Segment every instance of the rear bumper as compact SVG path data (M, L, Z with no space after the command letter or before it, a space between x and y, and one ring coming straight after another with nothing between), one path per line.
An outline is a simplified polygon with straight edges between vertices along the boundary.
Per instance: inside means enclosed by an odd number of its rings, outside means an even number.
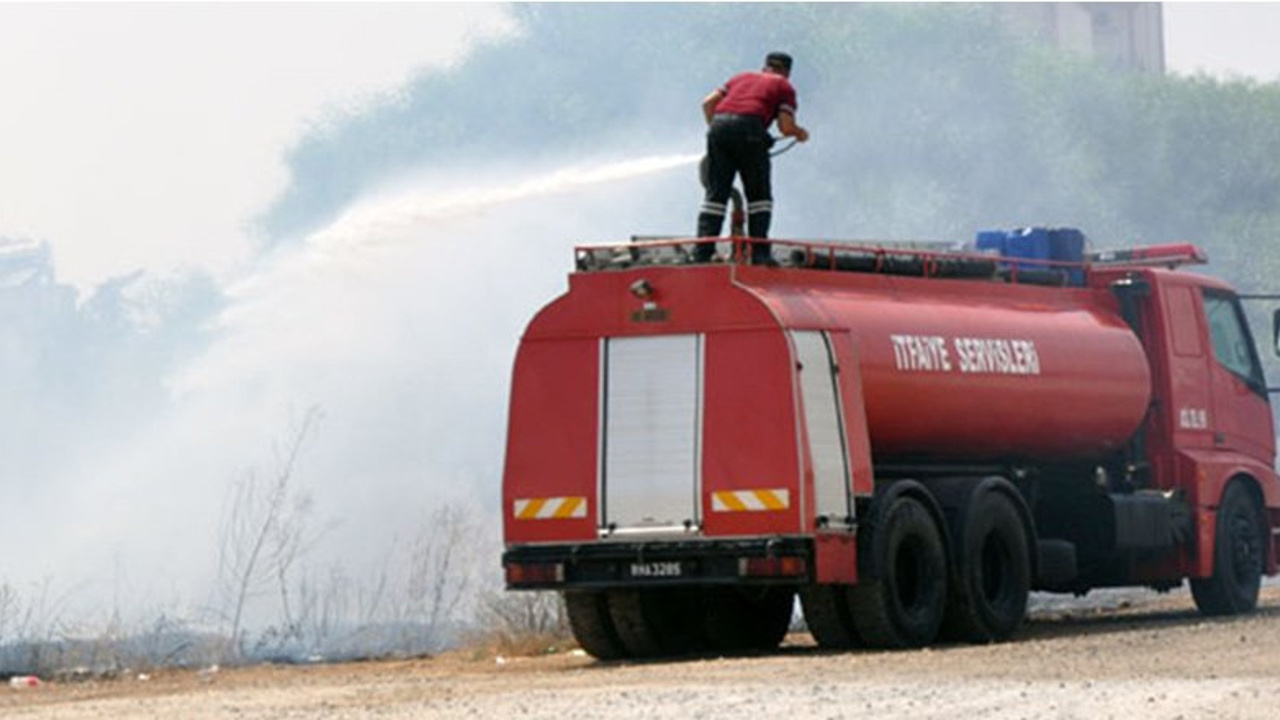
M609 541L573 544L511 546L502 554L508 589L574 589L721 584L802 584L810 581L814 572L812 538L778 536L740 539L640 541L617 542Z

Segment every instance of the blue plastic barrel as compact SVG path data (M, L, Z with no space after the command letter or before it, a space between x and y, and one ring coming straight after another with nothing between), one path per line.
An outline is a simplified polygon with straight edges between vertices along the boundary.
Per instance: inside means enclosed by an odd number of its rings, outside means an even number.
M1085 236L1080 230L1073 228L1058 228L1049 231L1050 259L1058 261L1080 263L1084 261ZM1082 269L1073 269L1068 272L1068 283L1077 286L1084 286L1084 274Z
M977 233L976 242L976 248L980 253L993 254L1003 256L1006 252L1006 248L1008 233L1002 230L982 230Z
M1017 229L1009 233L1007 244L1007 256L1014 258L1024 258L1034 260L1050 260L1050 235L1048 228L1033 227ZM1037 268L1046 268L1044 264L1027 264L1022 267Z

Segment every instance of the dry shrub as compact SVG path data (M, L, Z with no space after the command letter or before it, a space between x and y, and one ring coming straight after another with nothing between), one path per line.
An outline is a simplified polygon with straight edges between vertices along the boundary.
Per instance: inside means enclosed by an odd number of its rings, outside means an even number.
M530 656L562 651L574 645L563 602L559 593L548 591L521 591L517 592L496 592L486 595L478 604L475 633L468 643L475 649L489 653L516 656Z

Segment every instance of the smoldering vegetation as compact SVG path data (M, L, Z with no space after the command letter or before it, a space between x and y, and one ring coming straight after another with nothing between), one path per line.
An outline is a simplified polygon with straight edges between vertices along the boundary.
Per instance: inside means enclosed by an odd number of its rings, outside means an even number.
M504 597L498 590L499 490L508 376L517 338L531 313L562 290L574 243L691 232L701 195L691 163L701 149L700 98L735 71L755 67L771 48L794 53L801 117L815 139L775 162L775 234L781 237L965 240L980 228L1038 224L1081 226L1097 248L1189 239L1208 248L1212 272L1248 289L1276 288L1280 195L1280 87L1270 83L1132 75L1054 52L1006 29L989 5L579 5L516 6L519 34L478 46L456 66L419 75L394 94L322 118L288 152L291 186L263 210L259 254L240 276L222 281L197 273L160 278L142 269L81 293L59 282L49 245L15 238L0 243L0 447L6 501L0 591L0 669L106 667L433 652L481 628L553 627L556 606L537 596Z

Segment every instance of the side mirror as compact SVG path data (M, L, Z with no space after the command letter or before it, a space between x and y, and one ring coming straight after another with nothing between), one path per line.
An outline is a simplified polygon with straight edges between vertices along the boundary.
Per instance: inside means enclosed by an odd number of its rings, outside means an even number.
M1273 349L1277 356L1280 356L1280 309L1274 310L1273 319Z

